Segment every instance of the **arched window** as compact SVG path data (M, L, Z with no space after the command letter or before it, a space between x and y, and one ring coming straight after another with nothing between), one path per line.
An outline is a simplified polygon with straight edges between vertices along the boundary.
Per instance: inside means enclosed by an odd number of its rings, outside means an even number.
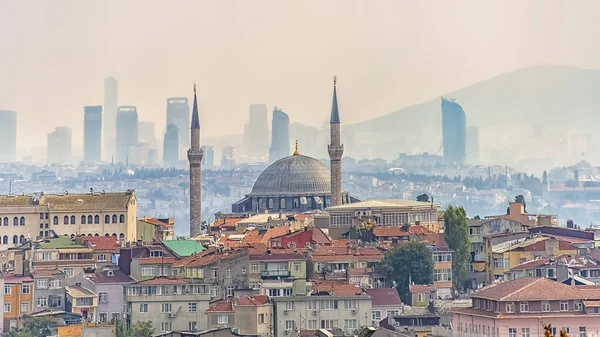
M268 208L271 209L274 207L273 199L268 199Z
M125 238L125 234L124 233L120 233L119 236L120 239L124 239Z
M70 224L74 225L76 223L76 219L75 216L71 216L70 219Z
M299 201L296 197L294 200L293 198L293 206L294 208L298 208L299 206Z
M9 222L9 221L8 217L4 217L3 221L3 225L6 226L8 226Z
M4 237L3 235L2 244L8 244L8 240L9 240L7 235L5 235Z
M88 224L92 224L93 222L93 218L90 214L87 218L87 222Z
M24 235L21 235L19 238L19 243L21 244L25 243L25 239Z
M98 237L100 235L97 233L93 235L96 237Z
M13 226L18 226L19 224L19 219L16 217L14 217L13 220Z
M54 225L58 225L59 220L58 217L59 216L54 216L53 219L53 223Z
M13 244L17 244L18 242L18 237L19 236L15 235L13 237Z
M280 201L280 207L281 209L285 209L286 207L286 201L283 197Z
M69 223L69 218L68 216L64 216L63 220L63 224L68 225Z
M117 236L117 234L116 233L112 233L111 237L112 236L116 238Z
M112 216L112 223L117 223L117 216L118 215L114 214Z
M94 224L99 224L99 219L100 219L98 215L95 215L94 218Z
M20 224L21 226L25 226L25 217L20 217Z
M125 223L125 217L122 213L119 217L119 222L121 223Z
M104 220L105 223L110 223L110 217L109 215L105 215Z
M93 236L91 233L87 235L90 237Z
M81 224L86 224L86 216L82 215L81 218Z
M105 236L106 237L110 237L110 234L109 233L105 233L104 237Z

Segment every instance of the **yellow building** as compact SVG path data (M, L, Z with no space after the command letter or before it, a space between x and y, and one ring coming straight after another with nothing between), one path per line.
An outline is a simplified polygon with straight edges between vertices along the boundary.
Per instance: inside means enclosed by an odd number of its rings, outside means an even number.
M96 313L98 305L98 295L89 289L85 288L78 283L75 285L65 287L67 294L67 303L70 304L72 313L81 315L83 320L89 322L94 322L98 320Z

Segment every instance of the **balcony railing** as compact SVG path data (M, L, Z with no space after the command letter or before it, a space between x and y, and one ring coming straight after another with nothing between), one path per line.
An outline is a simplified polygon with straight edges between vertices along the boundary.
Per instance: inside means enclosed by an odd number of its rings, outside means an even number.
M262 269L261 274L263 277L289 277L290 275L290 271L288 270L263 270Z

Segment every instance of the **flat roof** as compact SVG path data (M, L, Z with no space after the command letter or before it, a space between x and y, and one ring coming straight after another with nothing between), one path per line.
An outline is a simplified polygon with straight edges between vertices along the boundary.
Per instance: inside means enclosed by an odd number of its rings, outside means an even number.
M437 210L441 205L438 203L422 202L413 200L399 199L382 199L380 200L370 200L347 204L336 206L329 207L324 210L327 211L335 211L350 210L370 208L375 209L383 209L408 208L430 208L437 211Z

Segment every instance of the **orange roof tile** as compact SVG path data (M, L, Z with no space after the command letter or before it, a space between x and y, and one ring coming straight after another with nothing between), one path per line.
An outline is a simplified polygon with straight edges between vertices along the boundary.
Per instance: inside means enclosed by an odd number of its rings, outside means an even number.
M338 240L334 240L331 242L331 246L336 247L345 247L350 243L353 241L349 239L336 239Z
M317 294L328 293L334 296L350 296L363 295L365 291L361 288L344 282L324 280L313 280L312 290L313 294Z
M411 284L409 287L410 292L413 293L429 293L435 290L435 286L433 285L427 285L415 284Z
M114 237L108 236L110 237L101 236L95 237L85 236L81 237L82 242L87 244L90 249L97 250L105 250L118 251L120 248L120 243L118 239Z
M551 300L600 299L600 286L583 288L575 286L571 286L548 279L544 278L525 277L518 279L491 285L480 290L471 296L477 298L477 297L494 300L507 301L528 301Z
M217 302L211 303L208 310L206 310L207 314L209 312L234 312L232 302L228 299L224 300L222 300Z
M378 226L373 228L373 235L377 237L396 237L407 236L409 233L402 230L402 228L398 227L382 227Z
M410 225L412 226L408 226L408 231L410 234L417 235L422 235L434 233L434 232L423 226L419 225Z
M293 231L289 225L283 225L285 226L280 226L271 228L267 230L267 231L263 236L260 242L264 243L268 243L270 239L274 238L290 233L290 231Z
M236 227L237 223L242 220L246 219L246 217L226 217L224 218L220 218L213 222L210 227L216 228L223 227Z
M140 218L139 221L145 222L149 224L157 226L161 226L166 227L173 226L173 224L162 222L155 218Z
M244 237L241 241L243 243L257 243L261 242L262 236L259 231L255 229L256 230L247 231Z
M243 306L261 306L269 303L269 299L267 295L255 295L251 296L244 296L240 298L238 304L236 305Z

